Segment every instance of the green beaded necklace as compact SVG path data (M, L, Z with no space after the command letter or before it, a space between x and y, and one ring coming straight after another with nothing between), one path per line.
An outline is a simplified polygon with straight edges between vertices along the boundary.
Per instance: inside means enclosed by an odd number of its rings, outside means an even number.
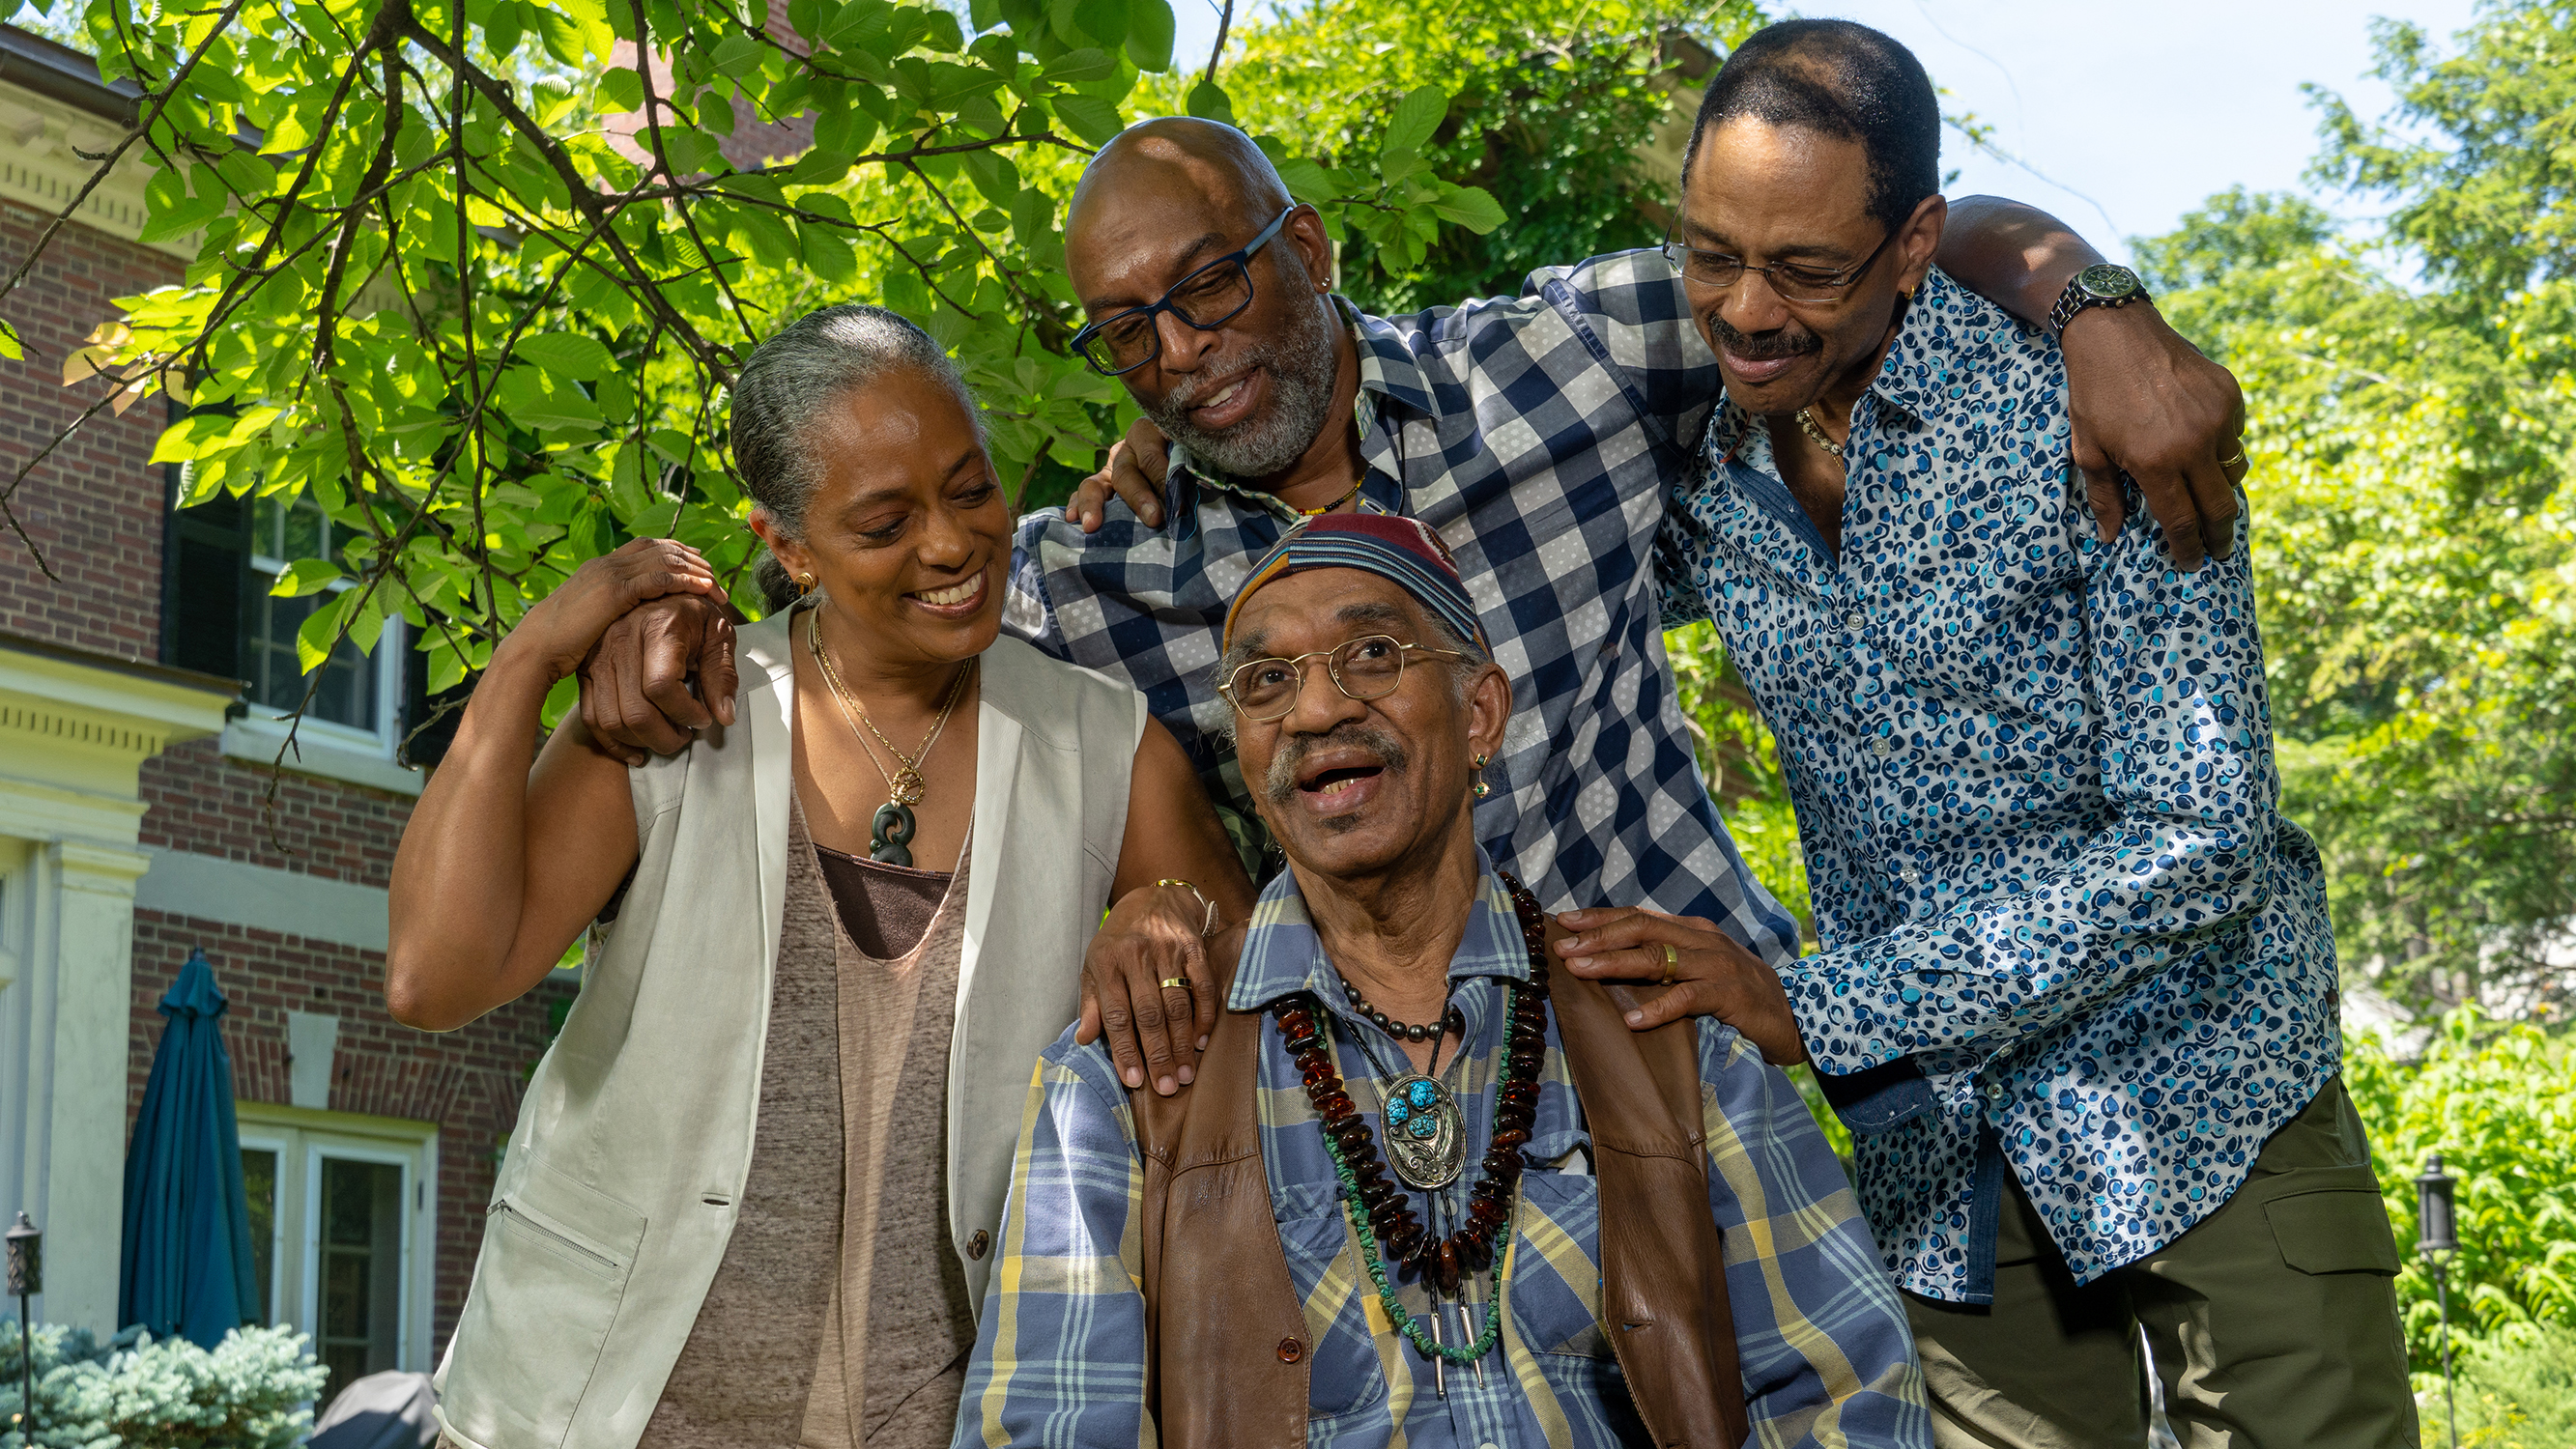
M1338 1143L1327 1132L1325 1142L1343 1189L1344 1205L1359 1240L1363 1262L1383 1308L1393 1326L1427 1357L1437 1357L1461 1365L1473 1363L1491 1350L1499 1335L1504 1279L1512 1232L1508 1220L1496 1236L1492 1266L1489 1301L1483 1329L1470 1345L1452 1346L1440 1343L1400 1301L1383 1263L1369 1211L1358 1194L1357 1180Z
M1464 1365L1480 1360L1497 1342L1521 1167L1519 1148L1529 1140L1536 1102L1536 1080L1542 1060L1547 982L1543 916L1524 886L1504 874L1530 955L1531 981L1511 986L1504 1078L1499 1088L1493 1140L1471 1199L1468 1223L1445 1239L1433 1241L1385 1178L1370 1128L1357 1115L1331 1057L1325 1013L1291 996L1274 1006L1275 1019L1317 1114L1365 1266L1391 1324L1427 1357ZM1389 1255L1442 1292L1457 1292L1459 1267L1491 1267L1491 1289L1484 1327L1469 1345L1441 1345L1399 1300L1385 1262ZM1387 1250L1382 1252L1379 1212L1386 1212Z

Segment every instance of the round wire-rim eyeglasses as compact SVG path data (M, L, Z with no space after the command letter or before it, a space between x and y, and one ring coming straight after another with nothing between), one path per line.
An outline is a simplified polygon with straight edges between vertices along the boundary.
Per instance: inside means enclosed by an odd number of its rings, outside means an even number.
M1307 677L1306 661L1324 658L1328 676L1343 695L1358 702L1387 697L1399 687L1411 654L1419 653L1461 662L1470 657L1462 652L1402 641L1388 635L1374 634L1354 638L1327 650L1312 651L1290 658L1266 657L1249 661L1232 672L1219 691L1240 714L1257 723L1283 718L1295 709ZM1285 668L1288 679L1274 709L1267 700L1257 706L1246 702L1245 680L1249 672L1272 667ZM1383 648L1385 654L1371 658L1360 651Z
M1113 377L1143 366L1160 356L1161 336L1155 317L1167 312L1196 330L1212 331L1241 314L1251 303L1255 294L1247 262L1275 238L1300 205L1291 204L1245 246L1190 272L1151 305L1126 309L1084 327L1072 339L1073 348L1096 372ZM1187 295L1230 270L1240 275L1241 298L1219 315L1202 319L1186 311ZM1111 329L1142 323L1141 337L1146 349L1131 361L1123 361L1105 334Z

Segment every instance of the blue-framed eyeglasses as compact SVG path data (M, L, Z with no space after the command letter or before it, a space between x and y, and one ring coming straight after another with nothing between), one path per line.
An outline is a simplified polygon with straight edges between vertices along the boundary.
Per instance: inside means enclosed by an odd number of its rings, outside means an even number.
M1153 361L1160 353L1159 314L1167 312L1198 331L1214 330L1241 313L1254 298L1247 262L1275 238L1299 206L1290 205L1244 247L1192 271L1152 305L1127 309L1085 327L1072 339L1074 348L1095 371L1114 377Z

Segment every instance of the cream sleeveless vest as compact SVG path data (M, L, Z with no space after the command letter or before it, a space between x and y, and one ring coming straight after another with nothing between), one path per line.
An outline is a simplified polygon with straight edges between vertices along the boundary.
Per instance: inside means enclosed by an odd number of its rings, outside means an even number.
M638 1441L723 1256L748 1172L786 876L793 688L786 614L741 630L736 724L631 773L641 857L620 915L593 949L580 998L530 1084L497 1181L469 1298L438 1376L444 1432L470 1449L629 1449ZM1147 718L1143 696L1109 678L1053 660L1005 634L983 656L967 918L949 1073L948 1177L953 1245L980 1306L1034 1061L1078 1012L1080 964L1106 902L1125 828L1132 760Z

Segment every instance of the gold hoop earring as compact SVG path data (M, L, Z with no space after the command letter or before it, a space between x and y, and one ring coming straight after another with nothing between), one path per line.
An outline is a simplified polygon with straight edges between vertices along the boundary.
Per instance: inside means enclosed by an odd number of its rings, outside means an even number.
M809 571L795 574L794 581L798 588L800 597L809 594L815 589L817 582L816 577Z

